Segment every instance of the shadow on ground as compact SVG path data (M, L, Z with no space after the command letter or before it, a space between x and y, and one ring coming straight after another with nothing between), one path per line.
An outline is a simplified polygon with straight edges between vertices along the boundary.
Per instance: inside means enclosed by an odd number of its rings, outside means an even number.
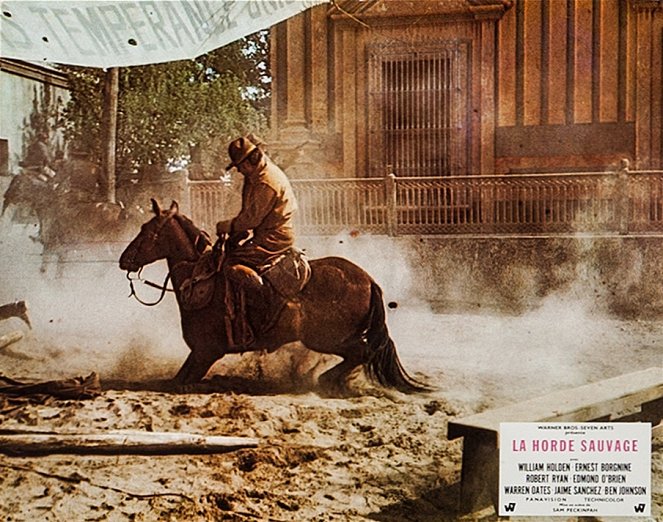
M498 520L492 509L488 510L492 513L476 513L464 516L459 512L458 501L460 494L460 483L459 482L424 491L418 499L410 499L390 505L377 512L366 516L367 519L382 522L402 522L406 521L419 522L455 522L461 520L474 520L489 521Z
M146 391L177 394L198 394L229 393L262 396L263 395L273 395L290 394L294 395L305 394L313 392L321 394L320 386L304 383L277 381L273 381L235 376L222 376L216 375L199 383L183 385L174 383L171 379L158 379L139 381L133 381L117 379L102 380L102 390L107 391L111 390L120 391Z

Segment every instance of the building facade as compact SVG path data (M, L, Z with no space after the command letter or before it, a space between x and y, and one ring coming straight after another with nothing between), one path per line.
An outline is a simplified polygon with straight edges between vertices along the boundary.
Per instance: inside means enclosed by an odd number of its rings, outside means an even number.
M349 178L382 177L390 173L405 177L508 174L512 173L615 170L624 157L637 170L663 169L662 94L663 1L659 0L341 0L315 7L274 27L271 34L273 83L271 148L293 178Z
M0 59L0 175L16 174L30 141L42 129L49 129L49 143L53 154L64 149L64 144L61 130L57 129L56 120L71 96L66 75L50 66L16 60Z

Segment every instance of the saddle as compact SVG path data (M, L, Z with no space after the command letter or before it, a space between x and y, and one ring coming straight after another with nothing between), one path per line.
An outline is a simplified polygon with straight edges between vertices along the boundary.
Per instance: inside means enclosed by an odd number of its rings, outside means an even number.
M295 248L291 248L268 264L259 268L258 274L273 287L275 291L287 300L294 299L303 289L309 281L311 274L311 270L310 265L303 252Z
M311 272L310 265L303 252L297 249L293 248L273 259L270 263L258 268L258 273L280 297L279 301L295 299L310 280ZM208 306L214 297L216 282L216 275L222 271L222 265L214 251L208 251L203 253L200 259L195 263L191 276L184 281L180 287L181 306L186 310L197 310Z
M192 275L183 282L180 287L180 299L182 308L189 311L198 310L203 308L210 304L214 296L216 284L216 276L219 271L219 267L214 254L211 250L203 253L199 259L194 265Z
M227 287L226 302L227 312L226 316L228 341L230 346L248 348L252 346L258 338L266 334L273 328L284 308L291 302L295 300L297 295L307 285L311 274L310 265L301 251L292 248L283 254L275 257L268 263L258 268L257 272L264 284L249 291L243 287L235 288Z

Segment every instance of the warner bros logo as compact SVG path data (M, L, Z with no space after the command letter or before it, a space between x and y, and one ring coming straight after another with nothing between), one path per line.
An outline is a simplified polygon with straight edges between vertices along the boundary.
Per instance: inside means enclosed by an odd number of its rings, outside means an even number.
M637 513L644 513L646 505L647 504L642 503L638 503L640 504L634 505L634 511Z

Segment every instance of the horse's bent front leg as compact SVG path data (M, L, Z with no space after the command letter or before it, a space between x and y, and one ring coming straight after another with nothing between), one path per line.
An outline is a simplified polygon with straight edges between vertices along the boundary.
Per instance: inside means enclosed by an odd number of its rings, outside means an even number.
M348 385L348 378L355 368L361 365L361 358L354 354L346 357L344 360L322 374L318 380L323 395L331 397L347 397L357 395Z
M205 376L211 367L220 357L207 354L202 354L198 352L191 351L183 365L173 379L174 383L179 385L186 384L194 384L200 382Z

